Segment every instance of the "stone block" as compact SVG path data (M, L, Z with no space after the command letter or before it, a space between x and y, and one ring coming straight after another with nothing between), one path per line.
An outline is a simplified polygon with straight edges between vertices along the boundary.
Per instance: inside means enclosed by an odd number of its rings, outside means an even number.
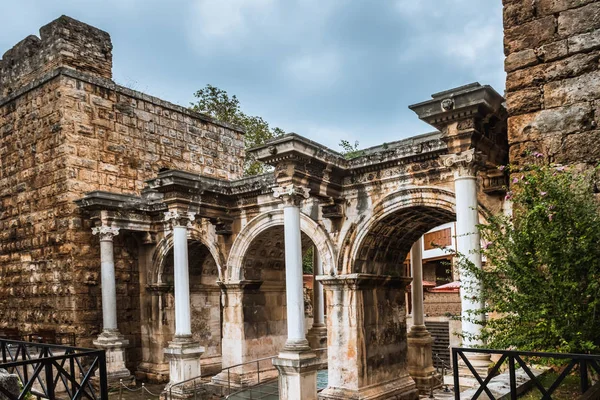
M18 375L14 374L9 374L7 370L3 369L0 369L0 386L9 393L14 396L18 396L21 392L20 385L20 381ZM0 392L0 400L8 400L8 397Z
M559 12L574 8L579 7L592 2L596 0L537 0L537 15L541 16L554 14Z
M584 33L579 35L568 38L568 50L570 54L572 54L584 51L594 50L600 48L600 30L597 29L591 32Z
M600 98L600 71L595 71L574 78L548 83L544 86L544 103L547 108L557 107L584 101L588 101Z
M519 52L509 54L506 58L505 63L505 71L509 72L526 67L537 64L539 61L537 55L533 49L527 49Z
M511 28L505 29L505 53L509 54L528 49L533 49L545 44L553 41L555 37L556 23L554 16L550 16L536 20Z
M569 135L564 138L563 145L561 151L556 153L555 158L556 162L565 164L578 163L589 163L596 164L598 161L598 156L600 153L600 131L588 131L586 132L580 132Z
M592 106L588 103L580 103L569 106L561 107L528 114L510 117L508 121L509 131L509 143L513 144L519 142L540 140L542 136L550 133L557 132L561 134L567 134L575 132L587 130L592 122Z
M516 115L541 109L541 93L539 88L529 88L518 91L507 93L506 99L507 101L507 109L511 115Z
M582 7L561 12L558 18L558 34L562 37L566 37L600 28L600 3L596 2L593 2Z
M517 2L513 2L506 4L503 9L503 14L504 26L507 28L523 24L532 20L536 18L535 12L535 8L532 3L519 1Z
M568 41L566 39L544 45L537 49L538 56L543 62L547 62L562 58L568 55L569 53Z

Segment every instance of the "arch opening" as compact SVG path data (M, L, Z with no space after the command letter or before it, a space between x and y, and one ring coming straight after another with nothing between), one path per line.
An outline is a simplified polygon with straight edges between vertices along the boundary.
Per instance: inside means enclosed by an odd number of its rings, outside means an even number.
M407 276L403 264L414 242L425 233L436 227L455 220L455 214L451 211L444 209L418 205L400 209L381 218L370 226L358 248L357 253L351 270L356 273L362 273L393 276Z

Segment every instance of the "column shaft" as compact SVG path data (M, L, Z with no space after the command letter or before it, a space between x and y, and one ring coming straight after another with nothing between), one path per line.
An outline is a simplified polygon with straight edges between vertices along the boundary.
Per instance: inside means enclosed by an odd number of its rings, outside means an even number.
M477 226L479 222L477 207L477 181L475 175L467 175L455 177L456 207L457 221L456 228L458 252L477 268L481 268L482 264L480 249L480 235ZM472 298L480 293L480 284L473 276L461 273L462 330L465 335L462 346L469 347L480 343L472 339L471 335L479 335L482 326L476 322L482 319L482 315L472 314L472 311L479 311L483 306L479 300Z
M313 327L318 327L325 326L324 321L324 300L323 287L321 283L314 278L315 276L323 274L323 270L322 263L320 256L316 247L313 250L314 254L313 258Z
M423 292L423 278L422 255L422 236L413 245L411 249L411 258L410 256L412 276L413 278L411 286L412 290L412 308L413 324L419 326L424 325L424 315Z
M188 266L188 253L187 230L186 226L173 226L174 255L174 280L175 302L175 336L191 336L191 322L190 299L189 277Z
M300 212L299 207L292 205L286 205L284 208L284 226L285 248L286 280L287 317L288 333L288 342L294 342L305 341L304 318L303 282L302 267L302 252L301 245Z
M105 237L100 239L101 267L101 281L103 324L103 331L117 331L117 318L116 295L115 270L114 265L113 242L112 236L109 238Z

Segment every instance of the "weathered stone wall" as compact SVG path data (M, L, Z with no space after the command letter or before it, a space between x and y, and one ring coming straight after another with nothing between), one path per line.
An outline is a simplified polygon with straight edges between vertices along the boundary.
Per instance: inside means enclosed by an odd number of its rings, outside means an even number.
M509 122L510 162L517 165L523 165L530 161L532 156L526 153L539 152L553 162L576 165L582 171L596 165L600 157L600 131L597 126L600 115L598 108L600 104L600 0L504 0L505 52L506 56L505 67L507 73L506 94Z
M433 317L438 317L452 315L461 315L461 301L459 293L440 293L424 292L424 311L426 316Z
M0 61L0 98L5 97L60 66L75 69L93 75L110 79L112 75L112 45L109 34L101 30L68 17L63 16L41 28L39 38L32 35L27 37L5 53Z
M0 63L0 190L0 326L18 327L27 333L44 327L77 333L78 345L89 346L101 328L100 260L98 238L91 235L90 223L73 202L93 190L138 194L147 179L154 178L161 168L173 168L220 178L238 178L243 170L243 131L217 123L204 116L153 97L118 86L111 81L111 46L108 34L64 16L41 28L41 39L30 37L5 54ZM130 340L129 358L134 361L140 357L140 293L137 243L131 233L123 231L115 238L115 261L120 331Z

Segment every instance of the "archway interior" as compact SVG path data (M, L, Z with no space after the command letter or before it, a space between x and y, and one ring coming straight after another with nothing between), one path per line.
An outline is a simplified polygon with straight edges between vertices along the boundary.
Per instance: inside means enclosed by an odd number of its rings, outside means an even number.
M357 307L361 309L364 334L365 368L373 372L370 377L379 381L391 380L401 371L405 371L406 365L407 343L405 293L407 281L398 279L395 285L393 279L380 284L375 284L362 290L359 294L360 299ZM445 209L421 206L413 206L395 212L383 218L373 225L361 244L353 268L353 272L388 276L397 278L406 277L404 262L414 242L425 233L438 226L455 220L455 213Z
M402 209L383 218L373 225L363 240L353 264L352 272L392 276L405 276L403 264L414 242L426 232L438 226L455 220L455 214L445 209L421 206L416 206Z
M248 359L254 359L274 355L278 353L284 345L287 338L287 323L285 282L286 281L284 227L280 225L269 228L262 232L253 239L242 260L242 267L244 280L262 281L258 289L244 295L243 304L243 314L244 334ZM301 238L303 254L314 246L312 241L306 234L302 233ZM306 326L310 328L311 321L307 321ZM309 305L305 303L307 309Z
M190 292L192 337L206 348L202 359L209 359L221 356L221 333L222 309L220 299L220 289L217 283L219 275L217 265L208 248L200 242L188 239L188 258L190 285ZM174 277L174 264L173 249L171 248L165 257L165 262L162 273L162 282L172 285ZM168 313L167 318L174 331L174 309L172 306Z

